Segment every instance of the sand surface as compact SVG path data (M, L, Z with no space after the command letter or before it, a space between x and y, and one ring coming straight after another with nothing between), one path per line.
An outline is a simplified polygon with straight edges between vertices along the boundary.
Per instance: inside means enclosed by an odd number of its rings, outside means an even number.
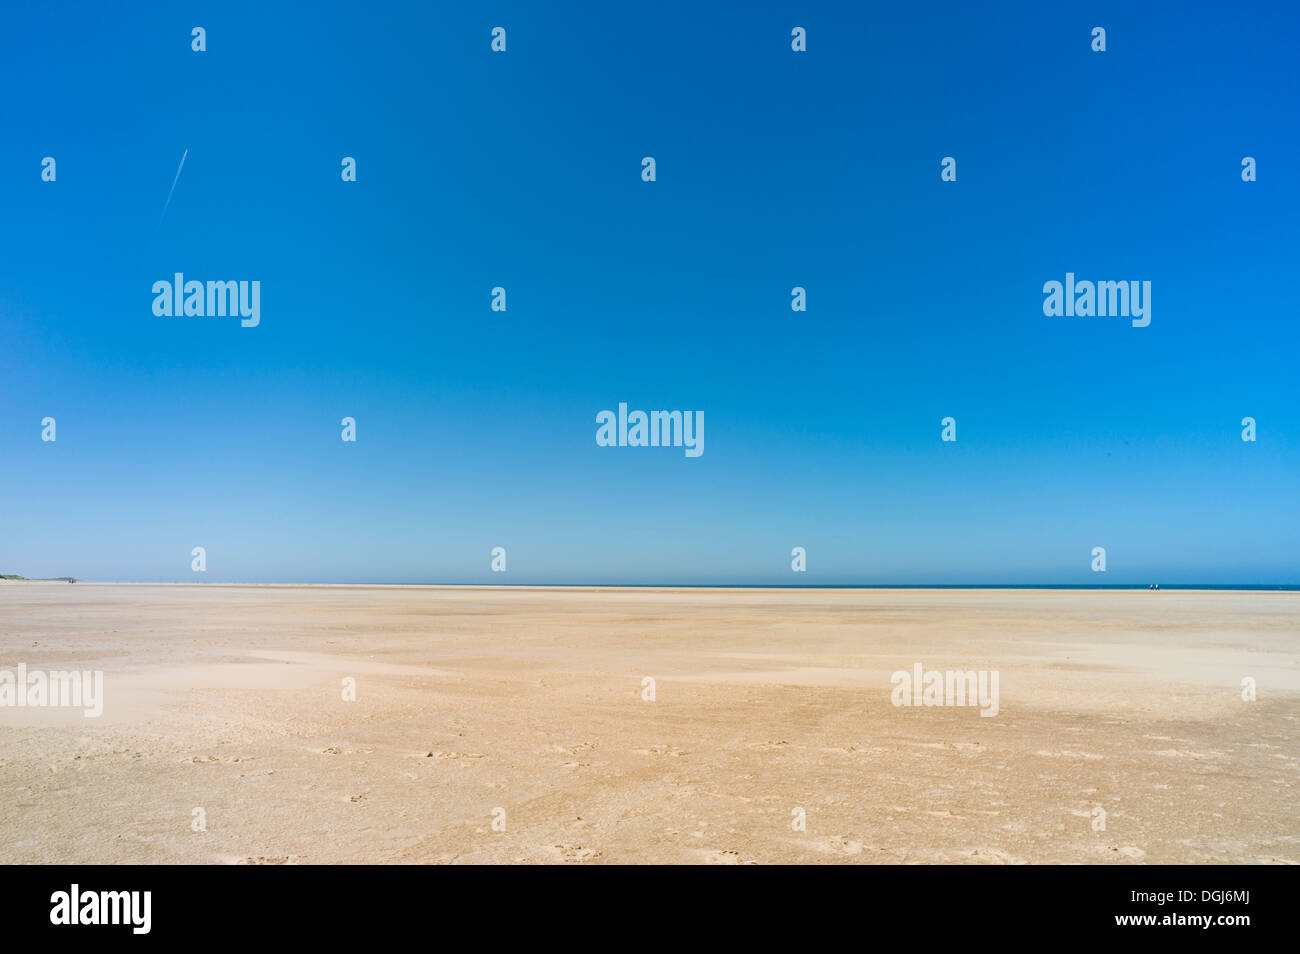
M0 708L0 863L332 863L552 862L759 863L1300 863L1300 594L1192 592L635 590L114 585L0 582L0 668L103 670L104 716L84 719L79 710ZM1000 698L996 717L970 707L907 707L891 705L891 672L925 668L998 671ZM1242 678L1256 680L1258 699L1242 701ZM344 678L356 679L356 701L342 699ZM654 679L654 701L643 700L644 677ZM199 807L207 830L192 830Z

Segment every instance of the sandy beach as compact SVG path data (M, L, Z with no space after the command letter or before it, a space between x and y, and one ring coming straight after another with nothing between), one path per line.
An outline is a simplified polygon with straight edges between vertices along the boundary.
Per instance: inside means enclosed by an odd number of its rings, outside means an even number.
M89 719L77 708L0 706L0 863L125 863L1300 863L1300 594L1178 591L706 590L160 585L0 582L0 669L103 671L103 715ZM916 667L998 674L996 714L971 705L897 705L891 677ZM1256 699L1243 700L1243 679L1255 681Z

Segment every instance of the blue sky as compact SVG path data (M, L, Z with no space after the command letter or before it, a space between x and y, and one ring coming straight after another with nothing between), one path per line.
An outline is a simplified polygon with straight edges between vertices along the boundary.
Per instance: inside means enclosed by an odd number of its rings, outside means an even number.
M574 583L1300 583L1300 412L1294 284L1297 244L1296 9L1187 4L810 5L325 4L308 13L279 4L26 5L9 12L0 45L0 205L0 572L106 580ZM192 279L261 281L261 323L153 316L151 285L180 271ZM1152 281L1152 322L1044 316L1042 285L1070 271L1082 279ZM704 411L707 450L597 447L595 414L618 406ZM508 573L489 572L491 547L507 548ZM1090 572L1092 547L1107 547L1107 574ZM958 181L940 182L941 157L957 157ZM791 573L791 547L807 548L808 572ZM341 157L357 158L358 182L340 181ZM207 548L207 573L190 572L190 549ZM792 286L807 288L808 312L790 311ZM790 51L792 27L807 27L808 52ZM1241 157L1257 158L1258 182L1241 182ZM160 227L167 192L184 151L189 155ZM207 29L207 52L190 51L191 27ZM942 417L957 418L958 441L940 441ZM492 27L507 28L507 52L490 51ZM343 416L357 419L357 443L339 439ZM657 182L641 181L641 157L656 157ZM1092 27L1107 28L1107 52L1090 50ZM507 288L507 312L488 308L495 285ZM57 442L40 441L43 417L57 418ZM1258 420L1258 441L1241 441L1242 417ZM41 182L42 157L56 157L57 181Z

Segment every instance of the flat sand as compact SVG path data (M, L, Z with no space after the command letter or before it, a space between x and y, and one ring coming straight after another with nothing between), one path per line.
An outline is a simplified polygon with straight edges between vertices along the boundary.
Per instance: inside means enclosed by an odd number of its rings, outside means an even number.
M1300 861L1300 594L1221 592L715 590L133 585L0 582L0 668L103 670L105 701L100 719L67 709L0 708L0 863L1294 863ZM996 717L967 706L893 706L891 672L924 668L998 671L1000 696ZM1243 700L1242 679L1255 679L1257 699ZM347 678L355 680L355 702L342 698Z

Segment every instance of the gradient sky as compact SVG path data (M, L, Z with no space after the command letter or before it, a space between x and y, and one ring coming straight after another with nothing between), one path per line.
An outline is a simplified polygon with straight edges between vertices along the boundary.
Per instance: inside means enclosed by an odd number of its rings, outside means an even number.
M1300 215L1295 6L1178 3L818 4L406 4L315 4L10 4L0 39L0 467L0 572L106 580L572 583L1300 583L1300 386L1295 286ZM262 324L245 330L235 318L155 318L151 285L179 270L189 278L261 280ZM705 453L596 446L595 414L618 405L705 411ZM1152 281L1152 322L1044 317L1042 285L1070 270L1080 278ZM158 220L183 151L190 151L161 228ZM489 550L507 547L509 573L489 573ZM790 52L791 27L808 28L808 53ZM957 157L958 182L940 182L940 157ZM357 157L358 182L340 182L340 157ZM1108 573L1090 572L1091 547L1107 547ZM791 286L808 288L808 312L790 311ZM207 547L208 573L190 572L190 549ZM491 27L508 29L508 52L489 51ZM492 286L508 289L508 312L489 311ZM940 442L940 418L957 418L958 442ZM341 417L357 418L358 443L340 441ZM808 549L808 573L789 570L794 545ZM1258 182L1240 181L1242 156L1258 159ZM206 27L208 52L190 51L191 27ZM58 419L58 442L40 441L42 417ZM1091 27L1107 28L1107 53L1091 52ZM658 182L640 181L644 155L657 158ZM1258 442L1241 441L1242 417L1257 418ZM39 179L45 155L57 158L57 182Z

